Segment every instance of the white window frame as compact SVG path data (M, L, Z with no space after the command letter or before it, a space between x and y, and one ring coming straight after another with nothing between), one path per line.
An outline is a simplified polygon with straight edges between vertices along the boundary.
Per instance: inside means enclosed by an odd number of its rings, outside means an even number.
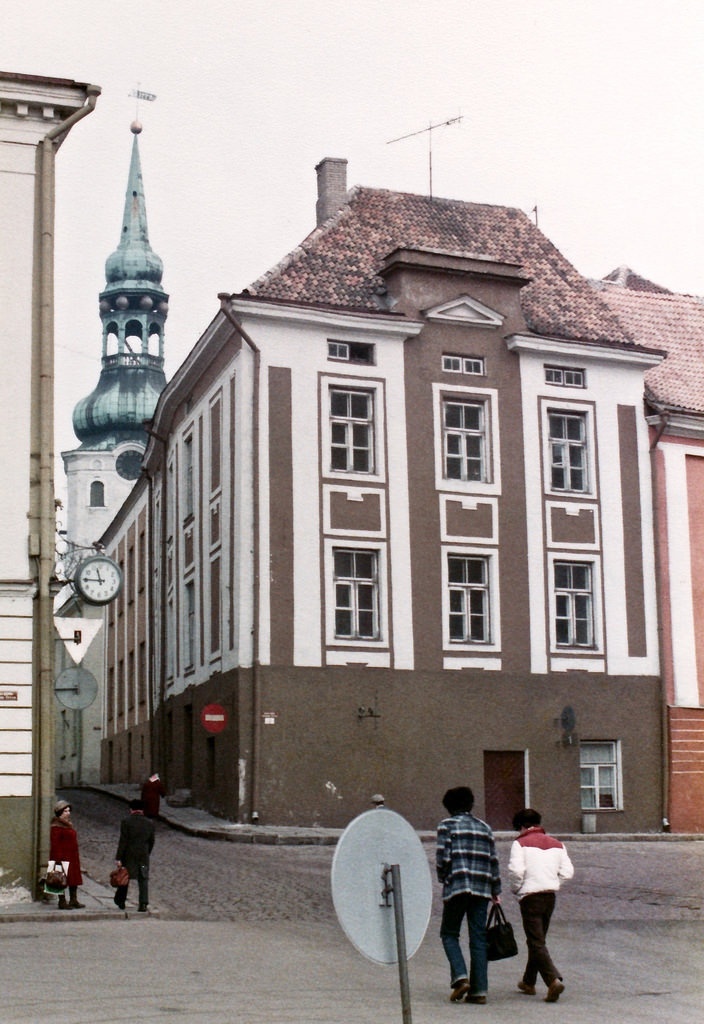
M602 574L601 559L597 555L585 557L585 552L563 552L548 553L548 571L550 630L550 646L552 655L579 655L592 656L603 653ZM557 607L555 581L555 562L589 566L591 578L591 600L592 642L589 646L576 644L572 645L558 644L556 624L557 616Z
M438 491L465 494L501 494L501 473L500 440L498 406L498 390L490 388L472 388L464 386L433 383L434 411L435 460L435 483ZM450 479L445 476L445 452L444 401L484 402L485 443L484 457L486 481L470 481Z
M196 664L197 642L196 601L195 584L194 580L189 580L184 585L183 616L183 659L184 671L195 669Z
M489 463L488 452L489 444L486 403L481 400L473 401L446 396L442 401L443 453L443 471L445 479L460 481L464 483L489 483ZM456 426L449 426L446 421L447 413L450 408L477 410L478 427L469 427L463 424ZM460 476L451 476L448 470L450 460L460 465ZM478 439L478 455L468 453L468 445L473 439ZM468 463L478 467L478 476L465 475ZM449 439L460 442L460 451L449 452Z
M582 389L586 388L586 371L583 367L567 366L561 366L553 364L544 364L545 383L550 385Z
M194 515L195 509L194 470L194 436L193 432L189 432L183 439L182 449L183 455L183 465L182 469L183 479L183 503L184 513L183 518L186 519Z
M335 339L328 339L328 359L335 361L344 362L373 367L376 363L376 349L374 343L359 341L342 341ZM360 358L359 354L362 350L370 358Z
M360 642L376 642L380 637L379 608L379 566L378 553L372 550L349 547L334 547L333 552L333 590L335 597L335 638ZM349 574L338 572L338 560L342 555L352 560L352 570ZM338 612L349 616L351 628L349 632L338 632ZM357 559L368 560L371 567L370 576L360 574L357 567ZM349 601L340 605L338 592L341 588L349 592ZM371 618L371 626L369 630L362 630L361 622L362 616ZM359 601L362 591L370 593L371 600L368 605Z
M442 355L442 368L443 372L456 373L479 376L485 376L485 362L483 357L477 356L463 356L446 353Z
M385 543L369 542L350 536L343 538L339 537L326 539L324 564L325 572L325 606L326 646L342 648L388 649L388 590L387 551ZM376 598L377 630L378 638L336 637L336 618L335 567L334 554L336 550L361 551L375 553L377 589Z
M623 810L623 787L621 749L621 740L580 740L580 803L582 812L605 813ZM614 772L614 801L613 806L600 806L600 796L601 788L599 783L600 767ZM582 762L582 751L586 748L609 745L613 751L613 756L608 761ZM582 780L582 772L594 769L594 776L593 785L586 787L595 794L594 806L586 806L584 800L584 791L585 787Z
M499 555L497 550L476 545L444 544L441 549L442 605L442 624L443 646L445 653L470 652L497 652L501 650L499 571ZM485 641L458 641L450 638L450 598L449 559L453 556L460 558L481 558L486 562L489 635L489 639Z
M543 456L544 486L545 492L553 496L575 495L581 497L597 497L595 454L596 450L594 424L594 406L585 404L566 401L557 403L545 400L542 404ZM585 488L578 491L568 488L554 488L552 484L552 446L550 438L550 415L579 416L584 424L584 449L585 455L584 464Z
M385 394L383 384L380 380L350 377L321 375L320 382L321 438L321 463L322 473L325 479L366 484L370 481L384 481L386 472L385 457L385 425L384 402ZM332 420L330 412L330 390L354 391L368 393L371 397L373 416L372 422L373 440L373 469L369 472L361 472L357 470L340 470L331 468L332 434Z

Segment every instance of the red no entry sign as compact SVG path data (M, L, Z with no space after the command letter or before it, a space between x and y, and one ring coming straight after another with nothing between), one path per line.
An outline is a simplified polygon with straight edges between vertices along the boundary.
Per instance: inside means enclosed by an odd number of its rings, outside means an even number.
M227 724L227 712L220 704L207 704L202 710L201 715L201 722L204 728L209 732L214 733L218 733L224 730Z

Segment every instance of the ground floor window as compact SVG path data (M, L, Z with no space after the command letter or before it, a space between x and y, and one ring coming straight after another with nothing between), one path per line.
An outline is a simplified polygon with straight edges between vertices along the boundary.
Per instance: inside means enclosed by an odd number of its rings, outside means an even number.
M621 785L620 744L616 741L581 741L580 746L581 803L582 810L590 810L621 809Z

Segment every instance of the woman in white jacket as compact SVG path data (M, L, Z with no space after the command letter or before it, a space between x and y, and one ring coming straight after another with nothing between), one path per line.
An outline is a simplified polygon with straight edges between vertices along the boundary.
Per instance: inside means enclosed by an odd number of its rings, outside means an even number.
M520 902L521 915L528 948L528 958L522 980L517 984L520 991L527 995L536 995L536 980L539 973L547 988L546 1002L556 1002L564 990L563 979L553 962L546 944L546 938L558 891L562 882L573 878L574 868L563 844L545 832L541 825L541 813L526 807L515 815L513 825L520 834L512 844L508 867L510 887Z

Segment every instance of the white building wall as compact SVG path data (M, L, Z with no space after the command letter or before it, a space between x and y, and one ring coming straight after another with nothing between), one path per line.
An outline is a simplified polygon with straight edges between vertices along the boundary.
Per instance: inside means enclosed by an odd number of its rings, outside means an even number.
M553 345L542 348L536 340L510 342L520 352L528 537L528 560L531 618L531 670L536 673L574 669L612 674L658 675L659 669L652 500L649 463L647 425L642 414L643 373L650 363L637 353L605 351L593 356L585 347ZM595 562L594 605L596 642L594 656L571 659L552 655L549 640L551 627L550 582L546 575L546 502L559 502L559 495L545 490L546 463L545 418L547 406L557 409L584 409L591 419L590 488L583 501L598 506L597 526L599 530L592 554L575 549L575 557ZM640 658L628 657L626 629L626 570L624 548L618 416L618 405L634 406L636 413L639 469L642 548L647 656ZM585 367L587 386L581 389L546 386L544 364Z

